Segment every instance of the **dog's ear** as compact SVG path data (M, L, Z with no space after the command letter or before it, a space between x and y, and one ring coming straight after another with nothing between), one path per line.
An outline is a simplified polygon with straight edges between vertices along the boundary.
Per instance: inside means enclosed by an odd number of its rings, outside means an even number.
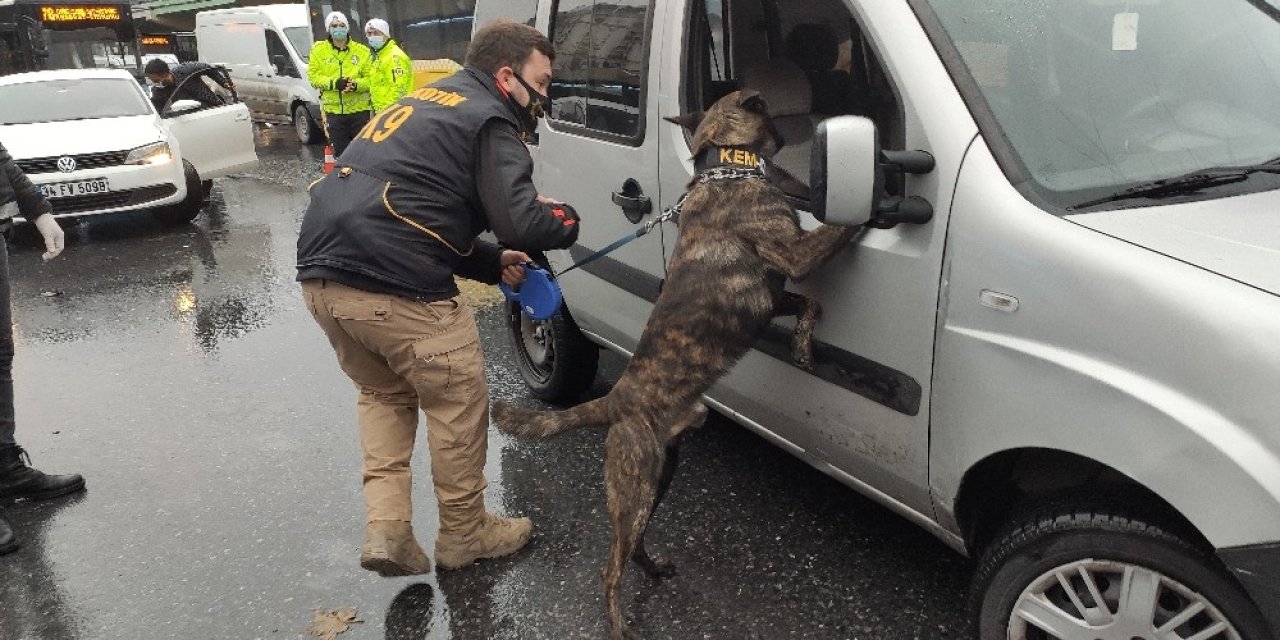
M739 93L738 102L739 106L749 111L760 113L766 113L767 109L765 101L758 91L751 89L742 89Z
M699 111L685 114L674 117L666 117L665 120L683 127L691 132L695 131L705 118L706 114L704 111Z

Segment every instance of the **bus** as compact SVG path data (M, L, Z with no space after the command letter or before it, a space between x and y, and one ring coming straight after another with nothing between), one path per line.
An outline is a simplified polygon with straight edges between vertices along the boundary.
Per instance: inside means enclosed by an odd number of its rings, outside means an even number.
M120 68L128 70L141 81L143 64L129 0L78 0L68 3L45 0L0 0L0 75L41 70L87 68Z

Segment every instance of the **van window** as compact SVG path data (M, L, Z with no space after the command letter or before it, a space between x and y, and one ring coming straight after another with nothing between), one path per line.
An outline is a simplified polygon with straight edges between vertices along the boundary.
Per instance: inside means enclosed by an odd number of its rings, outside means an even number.
M534 0L486 0L477 6L475 21L476 29L481 28L493 20L500 18L510 20L530 26L535 26L538 3Z
M1021 0L930 0L929 4L963 61L963 70L977 87L976 102L985 104L1003 136L987 134L997 152L1012 155L1041 197L1066 208L1113 194L1124 187L1217 167L1247 165L1280 159L1280 15L1275 0L1168 0L1126 3L1078 0L1034 4ZM1249 185L1276 184L1262 179L1250 179Z
M637 145L643 138L642 106L647 78L648 35L652 5L651 0L559 0L554 9L550 36L557 54L553 79L549 92L552 104L549 119L555 125L577 129Z
M704 110L724 95L745 87L760 91L787 145L772 160L774 166L797 180L785 188L791 196L806 200L813 132L820 121L836 115L860 115L873 119L887 148L903 145L902 113L897 95L873 48L842 0L695 0L691 5L684 90L687 111ZM901 193L901 184L886 184L889 193Z

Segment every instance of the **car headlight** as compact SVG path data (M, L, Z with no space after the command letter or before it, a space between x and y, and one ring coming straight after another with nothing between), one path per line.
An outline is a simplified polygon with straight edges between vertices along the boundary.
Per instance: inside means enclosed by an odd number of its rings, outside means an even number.
M168 143L162 141L134 149L125 157L125 164L147 165L152 164L159 164L172 160L173 155Z

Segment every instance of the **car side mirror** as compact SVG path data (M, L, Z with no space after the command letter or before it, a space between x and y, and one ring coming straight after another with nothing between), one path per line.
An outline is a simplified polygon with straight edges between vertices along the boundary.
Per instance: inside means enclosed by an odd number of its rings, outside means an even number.
M179 100L171 103L164 115L166 117L175 117L199 110L202 106L201 102L194 100Z
M815 132L812 148L810 186L811 211L817 219L827 224L842 226L864 225L885 229L901 224L925 224L933 218L933 207L928 201L917 196L891 196L885 190L886 173L928 174L936 166L933 157L926 151L886 151L881 149L875 124L868 118L857 116L840 116L820 122Z

